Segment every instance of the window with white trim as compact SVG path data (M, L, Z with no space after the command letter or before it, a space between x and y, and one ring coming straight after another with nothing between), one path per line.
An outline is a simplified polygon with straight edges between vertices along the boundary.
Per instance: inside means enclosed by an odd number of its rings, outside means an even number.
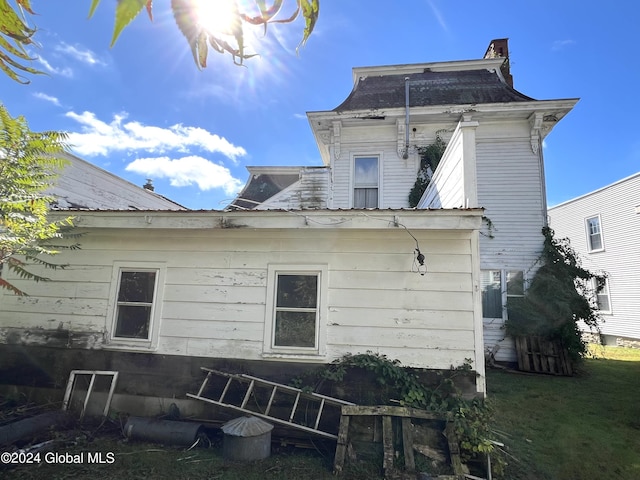
M587 241L588 249L591 252L603 250L604 246L601 226L600 215L586 218Z
M165 269L163 265L140 262L116 262L113 269L111 299L108 316L110 320L110 339L109 343L115 347L148 349L157 345L159 326L161 295L161 286L163 285Z
M379 201L379 158L376 156L363 156L354 158L354 169L353 184L354 188L353 195L353 208L377 208Z
M611 313L611 304L609 286L609 282L607 278L605 278L601 288L598 292L598 285L596 280L592 278L592 287L595 294L596 299L597 307L600 312L607 313Z
M324 332L326 296L327 266L308 266L270 265L268 277L268 291L267 309L265 325L265 353L282 354L318 355L323 354L325 346Z
M149 270L141 271L135 270L121 270L120 274L113 333L114 338L150 340L151 323L157 277L157 270Z
M481 277L482 303L483 314L483 318L489 318L506 319L508 315L508 307L510 299L523 297L525 288L524 275L523 271L516 270L512 271L496 270L481 270Z

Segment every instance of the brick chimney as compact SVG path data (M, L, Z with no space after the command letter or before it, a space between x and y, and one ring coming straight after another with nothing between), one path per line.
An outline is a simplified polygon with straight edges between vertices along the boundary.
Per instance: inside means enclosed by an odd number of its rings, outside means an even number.
M491 41L485 53L484 57L485 59L503 57L505 60L501 67L501 72L507 84L513 88L513 78L510 72L509 54L508 45L508 38L504 38L502 39L495 39Z

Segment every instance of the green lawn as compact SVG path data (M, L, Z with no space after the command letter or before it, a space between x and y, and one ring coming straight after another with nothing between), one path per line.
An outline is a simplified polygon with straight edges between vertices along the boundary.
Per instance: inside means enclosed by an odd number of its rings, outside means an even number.
M509 454L508 478L516 480L560 480L605 479L640 480L640 350L606 347L594 347L590 357L575 377L558 377L512 373L498 370L489 371L487 380L489 396L495 408L495 438L504 443Z

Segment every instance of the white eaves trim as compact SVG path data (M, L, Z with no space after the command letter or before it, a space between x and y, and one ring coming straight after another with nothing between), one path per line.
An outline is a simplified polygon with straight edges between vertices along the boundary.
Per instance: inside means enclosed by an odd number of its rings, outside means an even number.
M64 211L65 215L74 216L74 224L78 229L91 228L159 229L334 229L391 230L401 228L421 230L478 230L481 226L484 209L397 210L357 210L290 210L234 211L230 212L214 211L78 211Z

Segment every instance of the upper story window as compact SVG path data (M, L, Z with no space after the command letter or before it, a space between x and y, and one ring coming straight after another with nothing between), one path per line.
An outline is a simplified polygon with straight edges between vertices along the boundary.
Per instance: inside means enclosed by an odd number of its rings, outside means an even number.
M354 157L354 176L353 208L377 208L379 195L379 158L374 156L366 157Z
M590 252L603 250L604 248L602 232L601 225L600 216L590 217L586 219L587 239L588 249Z

